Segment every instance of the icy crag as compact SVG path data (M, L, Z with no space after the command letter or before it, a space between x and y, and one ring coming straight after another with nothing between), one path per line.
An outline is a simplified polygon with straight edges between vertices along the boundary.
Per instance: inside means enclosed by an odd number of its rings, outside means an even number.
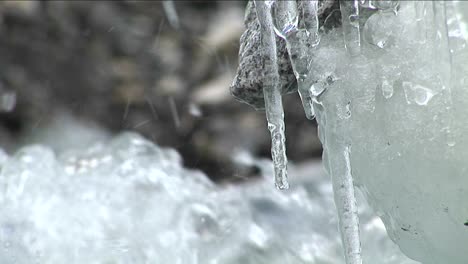
M342 263L340 240L337 232L331 187L318 164L292 170L295 175L304 175L301 181L294 182L294 188L281 192L271 188L270 178L272 173L270 162L250 160L260 166L267 178L247 186L214 186L204 174L182 168L179 154L170 149L163 149L134 134L124 134L110 141L92 145L86 150L68 152L57 156L47 147L36 146L26 147L11 157L0 151L0 205L2 209L0 216L0 263L12 264L48 263L124 263L193 264L198 263L249 264L331 264ZM363 246L365 250L364 259L367 263L392 264L409 264L416 263L403 256L392 242L387 239L382 225L377 218L372 216L367 207L362 207Z

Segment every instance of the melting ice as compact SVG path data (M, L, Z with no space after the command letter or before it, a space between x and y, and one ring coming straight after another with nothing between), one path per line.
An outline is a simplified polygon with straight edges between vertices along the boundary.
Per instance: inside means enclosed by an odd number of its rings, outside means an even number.
M463 246L468 244L468 230L464 224L468 218L467 160L468 132L467 88L466 83L468 54L466 44L468 37L468 3L461 1L354 1L340 1L342 27L327 32L317 29L316 11L321 2L307 1L306 12L301 12L297 1L269 1L270 16L258 16L264 31L272 32L271 27L287 44L287 48L297 80L306 115L310 118L315 114L319 125L319 135L324 147L324 165L332 179L346 259L349 264L361 263L359 229L359 223L353 185L360 186L369 201L380 214L392 238L408 256L428 264L447 263L468 263L468 257ZM263 45L275 46L270 32L268 39L263 35ZM301 16L308 22L301 24ZM274 109L267 108L267 115Z

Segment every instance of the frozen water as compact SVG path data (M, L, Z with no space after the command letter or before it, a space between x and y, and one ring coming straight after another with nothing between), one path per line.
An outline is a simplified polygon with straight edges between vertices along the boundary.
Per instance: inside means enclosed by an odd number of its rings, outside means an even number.
M228 186L216 186L202 173L182 168L180 156L174 150L161 148L135 134L124 134L111 140L92 144L86 149L65 152L59 156L45 146L28 146L10 157L0 150L0 263L8 264L117 263L197 264L202 263L237 264L343 264L331 186L318 164L290 168L297 177L291 190L281 192L271 188L270 177L273 173L270 162L257 160L245 156L243 160L261 168L264 177L248 185ZM386 236L384 226L364 203L360 208L365 263L394 264L412 264Z
M255 6L258 19L261 29L261 40L262 50L265 54L265 72L269 75L264 77L263 89L265 104L266 115L269 129L271 136L271 152L275 175L275 184L278 189L287 189L289 186L287 179L287 159L285 141L285 137L284 112L282 103L281 90L279 83L279 76L277 58L277 52L274 29L274 24L272 12L274 1L269 2L263 1L255 1ZM282 17L283 13L279 13L280 17L284 24L284 28L286 34L290 27L295 25L294 15Z
M348 0L346 1L340 1L340 9L342 17L342 23L345 47L352 56L359 55L361 46L361 40L359 20L359 4L360 0Z
M369 201L380 214L392 238L408 256L427 264L446 263L468 263L465 247L468 243L468 230L465 224L468 218L467 145L468 117L467 102L468 50L466 46L468 38L468 3L464 1L414 1L353 0L340 2L342 27L327 32L320 32L318 45L306 47L300 37L295 1L271 1L275 9L276 32L285 39L302 98L310 98L314 105L303 103L307 114L315 113L320 128L319 135L324 147L324 161L327 171L331 174L347 263L361 263L357 210L353 185L361 187ZM308 79L305 86L301 87L301 82Z
M304 110L307 118L312 119L314 118L313 102L314 92L311 88L312 84L308 76L310 72L310 68L312 61L310 49L319 43L318 10L318 1L304 1L300 10L296 1L274 1L272 4L272 13L274 24L274 28L277 35L285 40L287 49L292 66L298 85L298 91L303 104ZM299 11L302 11L302 21L303 26L299 27Z
M311 52L321 65L314 65L315 77L318 81L325 76L335 76L323 93L316 98L314 106L320 129L320 136L324 146L324 162L333 179L351 173L355 184L363 190L368 200L381 216L391 237L407 255L426 264L451 263L457 264L468 263L468 256L464 246L468 244L468 229L464 224L468 218L467 142L468 94L466 78L468 74L467 25L468 3L463 1L372 1L372 8L377 8L368 19L359 17L357 22L353 20L360 14L354 1L343 1L341 5L343 27L321 35L320 44ZM340 196L339 189L335 189L335 196ZM352 199L343 205L354 204ZM344 41L340 40L340 34L344 34ZM340 206L337 198L337 206L340 213Z

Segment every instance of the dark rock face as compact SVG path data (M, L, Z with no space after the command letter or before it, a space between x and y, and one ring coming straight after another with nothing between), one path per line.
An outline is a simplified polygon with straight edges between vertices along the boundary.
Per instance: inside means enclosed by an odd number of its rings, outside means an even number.
M231 94L237 99L242 102L250 105L259 110L264 109L264 102L262 89L264 72L263 71L264 60L263 55L260 49L260 26L257 19L253 2L251 0L246 9L245 23L246 29L242 35L240 41L241 44L239 52L239 66L235 77L230 87ZM278 64L280 79L280 84L283 95L297 91L297 85L287 52L285 41L281 38L276 36L277 48ZM339 6L338 1L330 0L325 0L320 2L319 15L319 21L322 27L327 19L326 27L334 27L340 25L340 17L338 11L338 16L335 16L334 11L339 10ZM299 0L299 14L302 8Z

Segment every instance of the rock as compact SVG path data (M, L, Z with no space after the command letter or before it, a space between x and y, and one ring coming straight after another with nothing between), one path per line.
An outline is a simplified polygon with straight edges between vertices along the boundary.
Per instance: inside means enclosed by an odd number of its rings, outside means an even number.
M253 1L250 0L246 8L245 22L246 30L242 35L240 40L241 44L239 52L239 66L235 77L230 87L231 94L240 101L250 105L259 110L264 109L264 102L262 89L264 72L263 71L264 57L260 49L260 26L258 22ZM297 84L295 78L286 48L286 44L284 40L276 36L278 60L278 65L280 77L280 83L283 94L291 93L297 91ZM339 24L340 16L333 15L333 11L339 9L338 2L333 0L323 0L319 9L319 16L320 24L324 25L328 17L327 27L334 27ZM300 10L302 5L299 5Z

